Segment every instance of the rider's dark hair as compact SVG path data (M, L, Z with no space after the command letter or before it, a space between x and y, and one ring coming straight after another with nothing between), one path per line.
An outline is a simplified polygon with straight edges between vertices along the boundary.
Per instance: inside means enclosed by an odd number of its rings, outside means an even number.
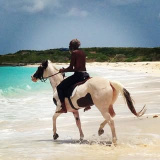
M69 44L69 48L70 50L74 50L78 49L81 44L79 40L78 39L75 39L71 40Z

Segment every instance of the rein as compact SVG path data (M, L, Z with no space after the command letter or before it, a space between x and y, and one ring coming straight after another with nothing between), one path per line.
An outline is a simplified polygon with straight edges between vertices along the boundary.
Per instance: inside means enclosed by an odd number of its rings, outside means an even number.
M46 79L56 75L60 73L61 72L58 72L54 74L47 77L44 77L44 79Z
M43 77L42 79L44 80L40 80L44 82L49 78L52 77L60 73L61 72L58 72L54 74L47 77Z

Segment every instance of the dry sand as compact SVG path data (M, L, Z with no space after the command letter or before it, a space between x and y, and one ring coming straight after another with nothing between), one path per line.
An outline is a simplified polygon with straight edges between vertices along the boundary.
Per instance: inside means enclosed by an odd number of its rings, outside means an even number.
M112 63L108 62L95 62L87 63L87 66L105 66L111 69L122 70L130 70L130 71L146 73L146 74L156 76L160 76L160 61L155 61L157 62L116 62ZM67 63L55 63L56 66L66 66L70 64ZM37 64L33 65L27 65L27 67L36 67L40 65L41 64Z
M104 66L108 67L112 69L115 69L120 70L118 69L124 70L128 70L133 71L140 72L156 76L160 76L160 61L156 61L158 62L117 62L113 63L101 62L103 63L97 62L89 63L86 65L94 66L98 65L99 66Z

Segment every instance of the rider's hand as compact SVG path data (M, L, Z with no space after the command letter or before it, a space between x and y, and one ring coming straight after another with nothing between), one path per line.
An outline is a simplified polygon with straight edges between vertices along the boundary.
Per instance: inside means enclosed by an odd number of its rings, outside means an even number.
M60 73L64 72L64 69L60 69L59 72Z

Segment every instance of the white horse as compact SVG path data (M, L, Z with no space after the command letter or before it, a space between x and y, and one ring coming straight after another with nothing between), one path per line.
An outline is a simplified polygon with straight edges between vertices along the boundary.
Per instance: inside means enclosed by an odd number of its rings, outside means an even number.
M80 109L88 106L85 101L85 103L83 106L83 100L88 100L94 104L98 109L101 113L105 120L101 123L98 132L99 136L100 135L104 133L103 127L108 123L111 129L112 135L112 141L115 145L117 140L113 117L115 116L115 113L113 109L113 105L117 98L119 93L120 92L126 101L128 106L130 110L134 115L138 117L142 116L145 112L146 110L144 105L143 109L139 112L137 113L133 105L132 100L129 93L123 86L123 85L117 82L110 81L106 79L98 77L93 77L88 80L83 84L76 87L74 90L70 99L71 99L73 105L71 105L68 99L69 98L65 98L65 102L66 106L68 112L72 112L75 118L77 126L79 130L80 134L80 140L84 139L84 135L81 126L78 109ZM49 78L54 94L54 101L58 108L59 99L58 101L57 91L56 87L63 81L63 77L62 74L58 74L57 75L58 71L51 61L47 60L47 61L41 64L38 68L36 72L32 77L31 75L32 81L37 82L39 79L43 81L45 78ZM57 117L62 113L57 113L55 112L53 116L53 138L56 139L59 137L57 133L56 122ZM74 105L74 109L72 108Z

